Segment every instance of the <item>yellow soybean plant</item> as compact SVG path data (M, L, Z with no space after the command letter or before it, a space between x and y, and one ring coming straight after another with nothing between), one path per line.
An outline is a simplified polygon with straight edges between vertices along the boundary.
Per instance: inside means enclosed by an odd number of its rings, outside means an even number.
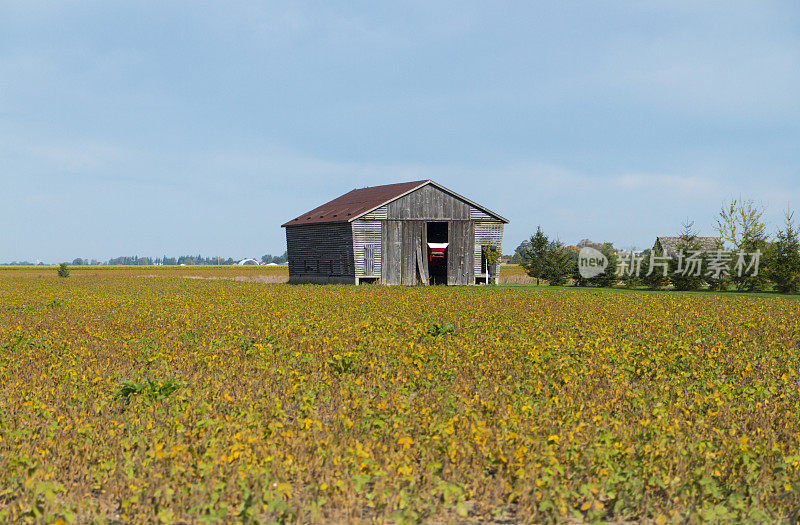
M561 290L518 287L422 288L288 285L144 275L119 271L66 279L31 272L3 274L0 286L0 522L214 522L531 521L772 522L796 519L800 502L800 303L788 299L730 295Z

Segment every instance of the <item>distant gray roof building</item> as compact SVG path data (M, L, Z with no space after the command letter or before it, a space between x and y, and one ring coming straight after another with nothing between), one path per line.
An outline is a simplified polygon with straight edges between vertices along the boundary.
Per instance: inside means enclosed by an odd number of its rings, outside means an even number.
M677 236L658 236L654 244L654 249L659 250L666 256L671 257L677 255L680 246L683 242L681 238ZM721 237L705 236L699 236L694 239L700 250L707 252L715 251L722 248L722 241Z

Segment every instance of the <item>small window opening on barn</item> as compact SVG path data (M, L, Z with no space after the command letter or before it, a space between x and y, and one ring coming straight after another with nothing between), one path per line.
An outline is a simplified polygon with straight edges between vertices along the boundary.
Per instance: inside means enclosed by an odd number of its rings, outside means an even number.
M448 236L448 222L428 222L426 226L429 275L429 281L431 285L447 284L447 248L449 243Z

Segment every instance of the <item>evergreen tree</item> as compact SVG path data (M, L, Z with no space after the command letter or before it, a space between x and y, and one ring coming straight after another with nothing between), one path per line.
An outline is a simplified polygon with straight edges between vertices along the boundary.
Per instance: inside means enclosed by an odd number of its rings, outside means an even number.
M797 293L800 289L800 232L793 222L793 213L787 211L785 229L777 231L776 242L768 249L766 274L774 282L776 290L782 293Z
M668 284L669 261L664 261L662 251L654 247L653 249L644 251L643 255L641 279L643 284L649 288L655 290L661 289ZM666 262L666 267L662 264Z
M627 288L636 288L642 284L642 270L644 263L645 253L641 253L637 254L634 248L631 248L627 256L623 257L618 256L617 265L615 269L618 278Z
M730 244L734 249L732 265L738 260L738 252L743 252L750 257L758 251L764 255L768 246L768 237L766 233L766 225L762 218L765 210L763 206L757 205L751 200L739 202L734 199L725 207L721 208L717 222L716 228L722 239ZM737 290L758 291L765 289L768 283L766 272L762 271L756 272L752 269L747 272L731 271L730 279L736 286ZM713 288L717 283L708 282Z
M747 271L743 271L741 277L738 271L731 272L730 280L735 284L737 290L754 291L763 291L767 286L769 280L764 268L760 267L757 274L754 267ZM769 244L766 236L762 233L750 232L753 234L746 234L733 258L732 263L738 259L738 252L744 252L747 256L749 261L754 257L757 251L764 255L768 250Z
M616 273L618 265L618 257L612 243L606 242L601 247L600 252L607 258L608 262L604 272L588 280L589 284L602 287L612 287L621 279Z
M572 278L574 286L590 286L611 287L620 280L620 276L616 275L618 264L618 257L612 243L604 243L599 247L599 251L606 257L608 263L603 273L587 279L580 274L577 252L571 256L574 262L571 269L572 273Z
M586 279L580 274L578 262L576 257L575 263L572 269L572 282L574 286L583 287L589 284L587 279Z
M530 247L528 251L528 261L522 264L529 276L536 279L536 284L539 285L544 276L547 258L547 252L549 243L548 238L542 231L538 225L536 234L531 237L530 242Z
M574 259L561 241L557 240L549 243L547 249L546 258L543 276L551 286L561 286L566 284L567 279L573 272Z
M669 274L670 281L677 290L696 290L701 288L704 283L703 272L704 260L702 253L698 254L695 252L701 252L701 248L697 240L697 233L693 229L694 222L687 221L682 224L683 229L680 235L677 247L678 253L674 254L670 263Z

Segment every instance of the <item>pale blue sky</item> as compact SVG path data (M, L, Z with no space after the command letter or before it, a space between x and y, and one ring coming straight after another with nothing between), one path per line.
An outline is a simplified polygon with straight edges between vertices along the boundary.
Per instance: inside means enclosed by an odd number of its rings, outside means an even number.
M193 253L241 257L283 252L286 241L280 223L355 187L430 178L508 217L504 251L509 252L539 225L571 245L585 237L626 247L651 246L655 235L676 234L684 217L693 219L702 234L711 234L715 214L726 199L741 196L763 202L774 227L788 204L800 209L800 5L797 1L475 2L153 2L0 0L0 261L41 259L47 262L134 254L154 256Z

